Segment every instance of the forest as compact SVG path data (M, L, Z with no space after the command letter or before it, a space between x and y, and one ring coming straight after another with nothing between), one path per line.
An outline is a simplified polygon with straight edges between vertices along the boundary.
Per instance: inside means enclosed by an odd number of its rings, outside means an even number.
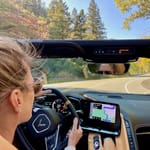
M105 26L101 17L101 13L99 8L95 1L96 0L91 0L89 4L88 10L73 8L71 12L67 4L62 0L51 0L48 6L46 6L45 1L41 0L0 0L0 35L10 36L15 38L38 39L76 39L103 40L107 39L107 30ZM52 77L57 79L55 80L61 80L62 76L68 79L73 79L77 80L81 78L84 79L90 79L94 77L103 78L104 76L100 76L91 74L87 69L87 64L81 59L76 60L74 59L54 59L48 60L38 60L39 68L44 68L43 72L44 72L50 81ZM140 66L134 63L131 67L129 74L139 73L141 74L150 72L150 68L145 68L147 62L150 67L150 61L144 59L140 59ZM120 4L116 6L121 7Z

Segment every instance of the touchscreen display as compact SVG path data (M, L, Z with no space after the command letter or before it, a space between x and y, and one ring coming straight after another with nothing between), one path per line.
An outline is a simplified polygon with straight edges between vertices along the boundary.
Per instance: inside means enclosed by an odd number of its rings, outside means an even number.
M116 106L112 104L108 104L96 103L90 103L90 106L89 119L97 120L105 122L114 123L115 123L116 115Z

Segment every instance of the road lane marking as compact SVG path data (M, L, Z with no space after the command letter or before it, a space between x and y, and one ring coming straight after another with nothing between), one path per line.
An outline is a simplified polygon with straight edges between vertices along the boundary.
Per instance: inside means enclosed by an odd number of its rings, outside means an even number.
M144 94L150 94L150 90L147 89L141 85L142 81L143 81L148 78L143 77L145 78L139 77L141 78L132 79L128 81L125 85L125 90L128 94L132 93L136 93L135 92L131 92L129 88L130 84L131 84L135 82L136 82L138 83L134 85L136 86L138 86L140 90L145 90L137 93L141 94L139 93ZM138 80L139 82L137 82ZM139 80L140 80L141 81L139 81ZM138 84L139 85L137 85L137 84Z
M130 94L129 90L128 89L128 85L134 81L132 80L128 80L130 81L126 82L124 88L125 86L125 89L126 93Z

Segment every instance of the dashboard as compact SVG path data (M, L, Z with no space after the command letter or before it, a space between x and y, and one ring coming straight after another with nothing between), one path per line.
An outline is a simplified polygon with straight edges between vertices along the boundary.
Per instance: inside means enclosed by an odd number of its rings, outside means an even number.
M118 104L102 102L95 102L87 100L80 100L80 104L79 101L75 101L71 99L70 101L74 104L73 105L80 116L80 123L82 127L82 129L96 132L101 133L105 133L115 135L119 135L120 133L120 125L121 127L120 118L120 108ZM57 112L62 114L63 115L69 114L69 111L65 105L62 99L58 98L55 94L48 94L48 95L40 97L36 100L37 103L41 105L47 106L51 108Z
M149 107L150 109L149 95L141 95L113 93L86 91L88 92L80 93L64 93L69 100L70 100L79 116L81 126L85 133L98 133L101 135L109 135L116 138L116 142L121 136L123 140L123 143L127 142L128 144L128 148L131 150L138 150L145 149L145 147L150 146L148 140L147 140L150 136L149 132L150 122L149 112L150 113ZM119 114L121 114L117 116L118 120L120 120L120 126L116 129L120 132L111 132L112 130L111 131L112 123L110 126L109 125L107 130L102 130L98 127L103 125L101 120L100 122L96 115L93 120L90 120L88 115L89 113L89 106L90 102L98 104L103 102L105 104L111 104L119 106ZM61 114L69 114L69 111L65 106L62 100L54 94L48 94L48 95L41 97L36 100L37 103L47 106L54 109ZM121 128L124 128L124 130L126 137L122 135L123 129ZM141 113L141 111L143 111L146 113Z

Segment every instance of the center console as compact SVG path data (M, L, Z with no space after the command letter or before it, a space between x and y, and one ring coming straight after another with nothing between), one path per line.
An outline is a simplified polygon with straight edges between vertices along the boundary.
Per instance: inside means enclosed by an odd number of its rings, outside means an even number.
M89 132L88 141L88 150L102 150L109 149L111 146L111 150L136 150L132 147L130 147L130 141L128 140L128 136L125 123L123 115L121 113L120 117L121 115L121 128L119 136L115 136L115 139L109 140L111 139L109 139L106 144L105 142L106 142L104 138L103 140L103 133L91 132ZM107 138L110 136L106 137Z

